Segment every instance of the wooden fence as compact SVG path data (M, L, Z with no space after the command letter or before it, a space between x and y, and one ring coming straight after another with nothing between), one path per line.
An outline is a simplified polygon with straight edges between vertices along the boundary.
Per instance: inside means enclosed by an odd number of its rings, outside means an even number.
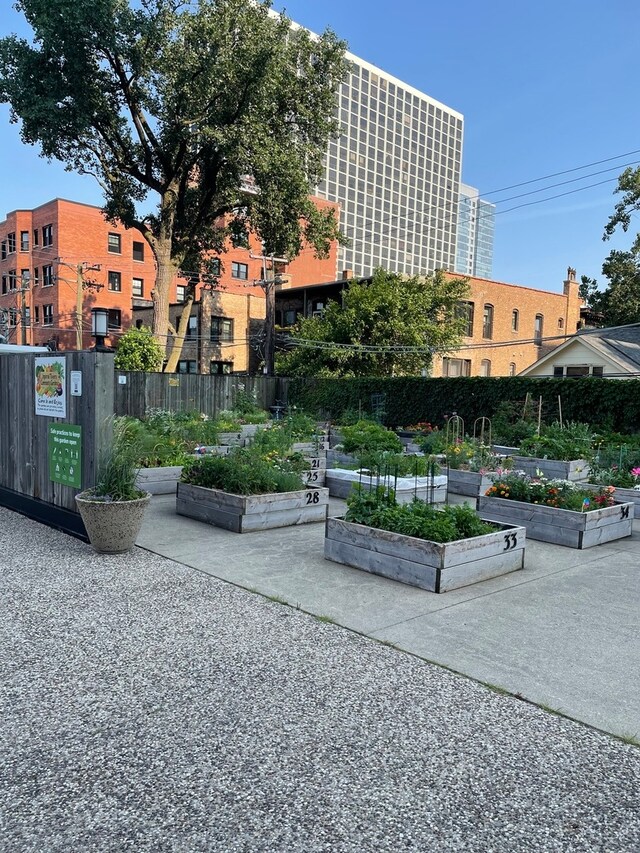
M240 389L254 395L258 405L266 409L280 401L286 401L289 380L275 377L230 375L174 374L116 371L114 376L115 414L143 418L149 409L160 409L168 411L198 411L213 417L222 410L233 408L235 396Z
M114 355L88 352L51 353L64 361L66 414L64 418L36 414L35 391L35 361L37 354L0 354L0 503L74 532L82 532L82 524L65 524L63 519L76 510L74 497L80 489L51 481L49 466L49 424L81 426L82 467L81 487L86 488L94 484L100 453L109 440L112 427ZM71 370L81 373L81 396L72 396L70 386Z

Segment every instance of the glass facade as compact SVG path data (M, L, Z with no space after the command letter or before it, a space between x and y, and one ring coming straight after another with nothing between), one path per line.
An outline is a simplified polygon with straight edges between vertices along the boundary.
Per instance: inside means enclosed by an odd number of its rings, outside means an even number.
M456 251L455 271L461 274L490 279L492 275L492 268L495 224L495 205L485 201L479 197L477 190L464 184L460 184L459 193L459 209Z
M339 203L341 227L350 244L339 249L338 270L349 269L357 276L367 276L377 267L408 274L423 274L438 268L454 269L463 137L463 116L349 53L350 71L337 96L335 115L342 125L342 134L339 139L330 141L326 155L324 178L315 191L321 197Z

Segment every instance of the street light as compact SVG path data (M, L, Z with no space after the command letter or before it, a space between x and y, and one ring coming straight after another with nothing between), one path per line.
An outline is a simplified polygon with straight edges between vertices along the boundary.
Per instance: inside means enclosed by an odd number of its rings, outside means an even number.
M96 350L106 350L105 339L108 333L108 310L103 308L92 308L91 312L92 318L92 326L91 333L96 342L95 347Z

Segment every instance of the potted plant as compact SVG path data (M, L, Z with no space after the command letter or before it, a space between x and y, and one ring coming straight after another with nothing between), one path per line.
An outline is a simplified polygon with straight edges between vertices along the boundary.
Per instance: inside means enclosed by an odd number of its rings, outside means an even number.
M324 555L326 559L438 593L443 592L523 568L526 533L522 526L482 522L470 506L449 506L439 510L420 501L398 505L392 492L380 487L370 491L358 487L347 500L348 510L344 518L327 518Z
M140 446L135 442L130 441L124 420L115 419L112 441L102 456L95 486L78 494L75 499L91 544L96 551L104 553L121 553L131 549L140 530L146 509L151 497L149 493L140 490L136 484Z
M542 474L532 477L520 471L499 476L495 475L493 484L477 502L478 512L483 518L526 526L530 538L575 548L583 549L632 535L633 503L616 503L614 487L606 487L593 491L577 483L566 480L546 479Z

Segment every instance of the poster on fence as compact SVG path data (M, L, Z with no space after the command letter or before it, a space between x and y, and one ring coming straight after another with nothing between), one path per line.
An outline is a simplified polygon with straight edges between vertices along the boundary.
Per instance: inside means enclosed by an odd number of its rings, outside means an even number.
M64 356L56 356L52 357L35 357L35 414L60 418L66 418L66 360Z

